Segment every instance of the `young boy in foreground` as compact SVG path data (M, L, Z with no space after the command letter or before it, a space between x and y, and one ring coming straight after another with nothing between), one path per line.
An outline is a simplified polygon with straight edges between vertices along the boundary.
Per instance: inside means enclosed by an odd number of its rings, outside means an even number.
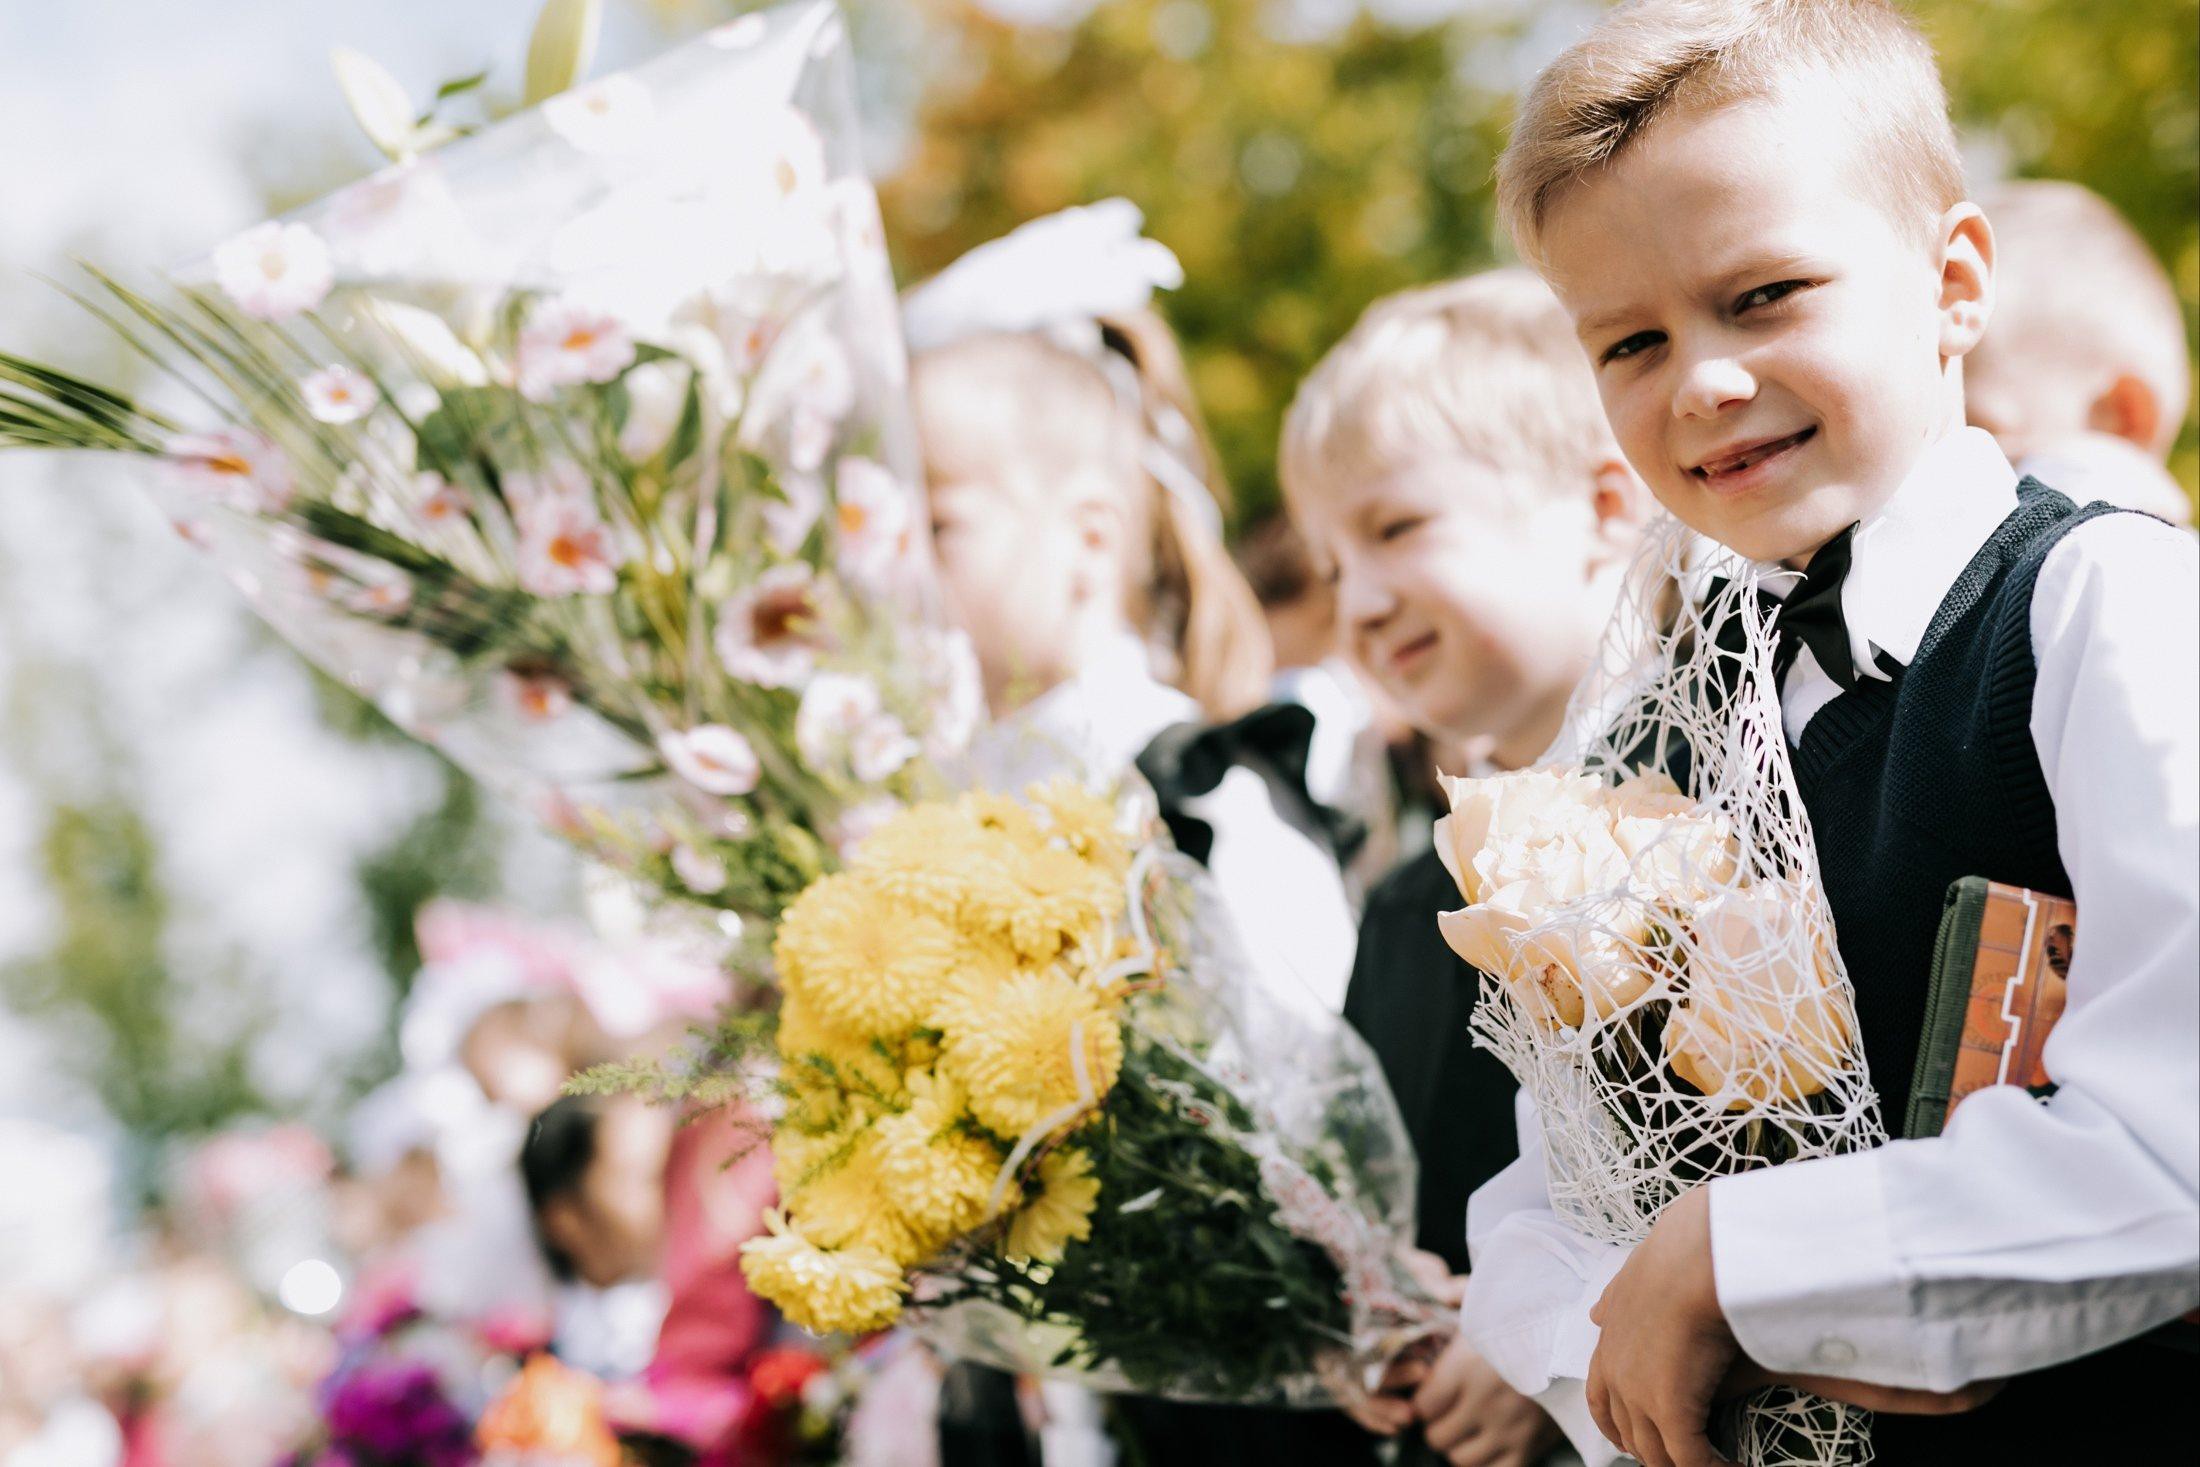
M1632 1254L1584 1243L1551 1211L1535 1150L1473 1199L1465 1333L1511 1383L1549 1406L1593 1467L1623 1450L1656 1467L1714 1463L1705 1424L1715 1398L1774 1376L1882 1410L1876 1425L1881 1461L2037 1461L2043 1442L2078 1441L2088 1460L2164 1460L2184 1446L2188 1358L2142 1343L2106 1351L2200 1304L2200 649L2200 582L2192 539L2150 518L2072 502L2016 474L1988 435L1965 426L1963 359L1985 332L1993 301L1994 236L1967 200L1932 53L1896 10L1876 0L1642 0L1615 12L1548 68L1528 95L1500 171L1500 199L1517 239L1572 315L1620 445L1659 501L1686 524L1749 557L1841 581L1829 625L1781 625L1801 647L1780 686L1781 708L1883 1115L1903 1116L1944 891L1968 874L2074 896L2081 914L2065 1015L2045 1054L2058 1091L2043 1104L2015 1086L1979 1091L1940 1137L1723 1178L1681 1196Z

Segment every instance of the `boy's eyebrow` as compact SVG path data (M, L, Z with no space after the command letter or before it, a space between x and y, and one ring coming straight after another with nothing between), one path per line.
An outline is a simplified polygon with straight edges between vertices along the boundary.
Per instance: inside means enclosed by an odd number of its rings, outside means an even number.
M1619 326L1636 313L1634 307L1621 307L1594 313L1579 320L1576 324L1577 336L1584 340L1601 335Z

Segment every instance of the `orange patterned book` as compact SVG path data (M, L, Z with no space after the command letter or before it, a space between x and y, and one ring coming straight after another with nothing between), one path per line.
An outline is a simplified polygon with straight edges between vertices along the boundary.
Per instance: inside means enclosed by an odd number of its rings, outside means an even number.
M2052 1087L2041 1058L2046 1040L2066 1005L2068 966L2074 943L2076 908L2070 900L1978 878L1965 878L1950 887L1933 968L1925 1031L1921 1041L1904 1134L1912 1137L1938 1134L1951 1110L1975 1090L2012 1083L2039 1092Z

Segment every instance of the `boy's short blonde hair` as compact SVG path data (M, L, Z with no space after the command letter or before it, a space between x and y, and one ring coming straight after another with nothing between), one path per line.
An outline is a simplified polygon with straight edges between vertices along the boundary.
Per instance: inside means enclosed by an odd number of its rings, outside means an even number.
M1672 111L1771 95L1785 78L1816 69L1855 93L1857 122L1893 209L1924 227L1964 197L1963 172L1932 47L1899 10L1882 0L1634 0L1611 14L1542 71L1524 100L1497 170L1499 211L1524 256L1536 260L1542 228L1554 203L1571 185L1609 164L1649 125Z
M1299 387L1284 423L1279 468L1287 499L1294 500L1335 476L1381 473L1429 453L1456 453L1509 471L1552 492L1592 493L1594 468L1617 455L1591 370L1568 317L1547 286L1528 270L1502 269L1395 294L1373 304Z
M2167 272L2138 233L2108 201L2078 183L2028 179L2003 185L1984 199L1996 246L1995 310L1986 336L1964 362L1967 381L1976 386L1994 377L2045 379L2092 391L2119 374L2135 375L2153 391L2162 414L2153 449L2160 454L2175 441L2187 409L2191 387L2183 309Z

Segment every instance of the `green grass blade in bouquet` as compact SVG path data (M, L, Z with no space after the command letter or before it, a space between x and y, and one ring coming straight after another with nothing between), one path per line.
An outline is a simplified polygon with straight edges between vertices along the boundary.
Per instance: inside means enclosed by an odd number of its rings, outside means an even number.
M836 860L838 846L891 807L934 790L933 764L962 747L981 707L967 651L938 625L930 585L896 306L873 195L860 170L845 31L833 5L813 0L768 11L623 73L587 83L434 153L408 159L293 215L243 231L159 290L139 291L95 270L78 299L150 362L167 412L19 357L0 357L0 445L113 452L148 466L162 505L283 636L395 720L643 886L765 923Z
M1413 1160L1374 1057L1337 1016L1286 1001L1247 966L1205 874L1150 831L1127 837L1110 802L1060 780L1017 800L986 792L914 807L860 843L846 871L824 878L791 907L777 937L781 1108L772 1141L785 1211L743 1253L751 1283L796 1321L818 1332L864 1332L903 1318L952 1354L1111 1388L1191 1399L1320 1403L1364 1389L1395 1354L1445 1327L1444 1313L1404 1268L1413 1210Z

